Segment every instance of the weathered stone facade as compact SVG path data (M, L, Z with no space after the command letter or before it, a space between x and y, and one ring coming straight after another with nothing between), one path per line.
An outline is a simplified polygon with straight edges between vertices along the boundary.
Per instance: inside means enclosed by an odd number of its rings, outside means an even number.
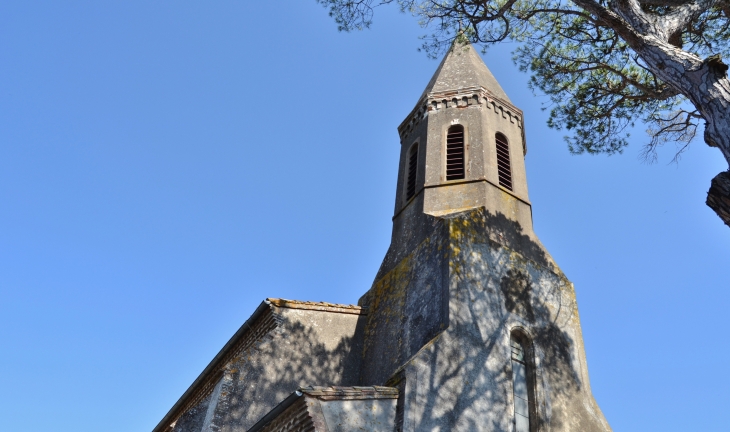
M359 301L359 306L266 299L158 425L154 432L265 431L386 431L595 432L611 430L591 393L574 289L533 233L524 161L526 150L522 112L514 107L472 46L454 44L413 110L399 128L402 147L391 245L370 289ZM456 126L458 139L448 138ZM456 142L457 153L446 144ZM449 175L457 165L459 176Z
M322 382L337 386L352 386L358 384L362 336L357 335L364 325L365 309L357 306L335 305L327 303L301 302L278 299L266 299L177 403L155 430L160 431L246 431L280 402L300 387Z
M301 388L281 403L248 431L252 432L326 431L331 432L364 431L392 432L396 414L397 388L376 387L311 387Z
M403 431L512 431L513 405L510 363L510 334L515 331L523 332L532 342L531 356L535 371L536 430L587 432L610 430L591 394L577 308L573 286L537 243L524 234L515 222L481 207L448 216L434 217L431 232L404 258L385 272L361 301L368 309L361 380L368 382L381 382L395 386L392 378L396 376L405 390Z

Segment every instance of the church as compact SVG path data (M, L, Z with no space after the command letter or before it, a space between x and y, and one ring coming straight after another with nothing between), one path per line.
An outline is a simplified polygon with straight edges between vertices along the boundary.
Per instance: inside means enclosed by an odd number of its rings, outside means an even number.
M611 430L592 394L574 288L534 234L524 161L527 150L523 113L512 103L472 45L457 41L449 50L411 112L398 127L401 146L391 244L369 290L353 305L269 298L264 300L162 419L153 432L334 432L357 431L388 432L452 431L517 432L594 432Z

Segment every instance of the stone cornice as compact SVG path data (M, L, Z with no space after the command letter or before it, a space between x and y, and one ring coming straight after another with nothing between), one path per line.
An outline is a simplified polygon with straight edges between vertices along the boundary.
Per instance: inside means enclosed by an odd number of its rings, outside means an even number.
M398 397L399 393L398 388L376 386L329 387L312 386L308 387L302 387L298 391L308 396L315 397L321 400L351 400L374 399L394 399Z
M425 94L418 102L412 111L398 127L398 131L401 139L405 138L420 122L428 116L430 112L448 108L458 108L483 107L488 109L516 124L522 130L523 142L523 151L526 155L526 143L524 137L524 124L522 111L510 103L495 96L483 87L468 87L455 90Z

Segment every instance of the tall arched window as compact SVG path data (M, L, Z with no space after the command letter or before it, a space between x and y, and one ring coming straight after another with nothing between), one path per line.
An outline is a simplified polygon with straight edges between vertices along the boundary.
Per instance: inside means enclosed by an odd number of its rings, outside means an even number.
M495 137L496 145L498 174L499 184L507 189L512 190L512 185L511 168L509 148L507 139L502 133L497 133Z
M465 157L464 134L464 127L461 125L454 125L448 128L446 146L446 180L456 180L465 178Z
M406 200L410 199L415 195L416 189L416 176L417 172L418 152L418 143L414 143L408 151L408 155L406 163L407 167L406 172Z
M531 360L529 339L520 332L512 332L510 340L511 350L512 373L514 408L514 416L515 432L532 432L536 431L536 415L534 393L534 372Z

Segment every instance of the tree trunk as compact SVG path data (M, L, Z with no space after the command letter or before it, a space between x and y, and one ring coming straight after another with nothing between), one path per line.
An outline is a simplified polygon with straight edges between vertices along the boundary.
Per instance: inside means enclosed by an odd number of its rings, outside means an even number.
M726 161L730 162L730 83L726 75L727 67L719 58L706 63L709 72L703 75L703 85L697 90L708 89L699 97L697 102L693 101L707 121L704 136L705 142L712 147L718 147L725 157ZM714 177L708 192L706 203L720 218L726 225L730 226L730 171L724 171ZM702 106L697 106L704 102Z
M726 225L730 226L730 171L725 171L718 174L712 181L710 189L708 192L706 203L709 207L715 211L717 215L721 218Z
M650 16L642 10L638 0L611 0L612 10L607 9L594 0L571 0L577 5L592 13L619 34L647 64L648 68L662 80L687 97L698 110L706 121L704 137L707 144L720 150L730 165L730 84L727 73L729 68L721 59L720 55L714 55L704 60L695 55L669 43L669 39L673 34L686 26L702 11L713 5L713 1L700 1L696 3L689 3L672 13L662 17ZM730 170L717 175L712 181L706 204L715 211L724 223L730 226Z
M728 66L723 63L719 56L714 56L702 61L676 48L660 42L649 43L645 40L643 45L635 49L645 61L656 70L659 77L685 95L698 110L706 121L704 139L709 146L718 148L730 166L730 81L727 76ZM726 225L730 226L730 172L724 170L712 180L706 203L720 218Z

